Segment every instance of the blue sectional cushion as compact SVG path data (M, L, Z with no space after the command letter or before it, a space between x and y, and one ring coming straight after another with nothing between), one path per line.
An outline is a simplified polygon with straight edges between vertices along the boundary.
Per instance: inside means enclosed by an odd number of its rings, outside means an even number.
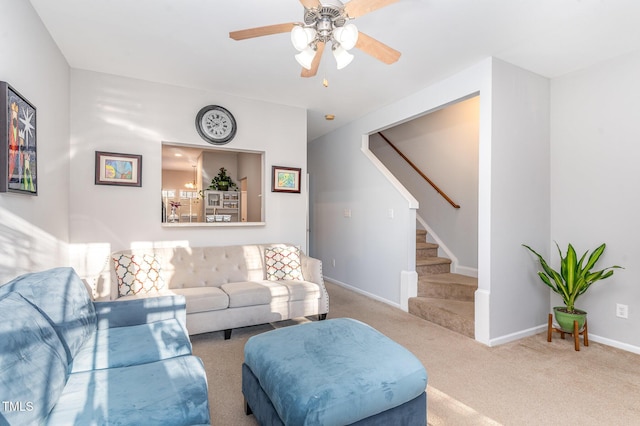
M96 316L93 303L84 284L72 267L61 267L39 272L26 274L19 277L2 286L2 292L14 291L19 293L39 309L49 320L60 337L67 353L67 360L69 364L77 352L87 339L96 331Z
M57 334L51 325L36 308L18 293L10 293L0 296L0 399L3 403L0 407L0 425L4 417L9 424L22 425L40 424L54 406L63 390L67 376L67 358L65 350Z
M349 318L340 318L287 327L251 337L245 345L245 362L257 378L285 425L346 425L398 406L417 397L425 391L427 383L427 374L421 363L411 352L364 323Z
M206 376L201 360L193 356L183 356L162 361L130 367L115 368L75 373L70 375L64 391L50 415L46 424L55 426L62 425L169 425L174 426L210 423Z
M96 333L90 337L74 358L72 368L72 373L97 369L130 366L152 362L184 355L190 355L192 350L191 343L181 323L175 318L162 321L125 327L119 327L104 329L98 329Z

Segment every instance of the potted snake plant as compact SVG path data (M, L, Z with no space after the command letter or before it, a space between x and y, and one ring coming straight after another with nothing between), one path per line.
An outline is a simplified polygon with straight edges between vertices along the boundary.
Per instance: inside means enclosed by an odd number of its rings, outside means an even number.
M563 331L572 333L574 320L578 321L579 330L583 329L586 319L587 312L575 308L575 304L578 298L588 290L592 284L610 277L614 274L613 269L623 268L616 265L596 271L592 271L607 246L603 243L595 249L587 259L588 251L579 259L573 246L569 244L565 256L556 242L556 245L560 258L560 271L553 270L544 258L529 246L522 245L537 256L543 271L539 271L538 274L544 284L548 286L553 291L562 297L565 306L554 307L554 314L557 322Z

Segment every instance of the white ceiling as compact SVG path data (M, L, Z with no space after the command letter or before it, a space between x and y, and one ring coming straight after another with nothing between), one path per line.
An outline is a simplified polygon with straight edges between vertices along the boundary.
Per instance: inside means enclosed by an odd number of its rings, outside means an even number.
M571 72L640 48L640 3L636 0L402 0L352 21L361 31L402 52L401 60L388 66L354 48L355 60L339 72L330 51L325 51L317 78L303 79L287 33L240 41L229 40L229 31L274 24L303 21L303 6L295 0L30 0L71 67L182 86L205 89L306 108L308 112L308 137L313 139L385 105L389 104L488 57L493 56L551 78ZM335 121L325 121L323 116L328 113L337 115ZM329 88L322 87L322 77L328 78Z

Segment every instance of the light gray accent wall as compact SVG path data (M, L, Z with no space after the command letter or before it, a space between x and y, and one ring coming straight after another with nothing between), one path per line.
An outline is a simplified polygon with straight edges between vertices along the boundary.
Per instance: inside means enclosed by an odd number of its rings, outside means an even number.
M545 249L552 254L553 264L558 266L558 255L553 241L557 241L564 252L571 242L579 253L592 250L602 243L606 243L607 247L597 266L604 267L616 264L624 266L625 270L617 270L611 278L593 285L589 291L579 299L576 306L588 312L589 335L605 343L612 343L625 349L640 351L640 286L636 272L640 267L640 255L638 215L640 208L639 174L640 154L640 128L637 121L640 116L640 52L632 53L553 80L551 85L552 113L551 138L551 241ZM629 319L623 319L616 317L616 303L628 305ZM562 304L554 294L552 305Z
M37 196L0 192L0 284L23 273L36 271L68 263L67 243L69 238L69 165L70 161L69 144L69 66L28 1L0 0L2 19L0 34L0 80L7 82L36 107L37 132Z
M403 271L413 271L415 267L415 200L386 170L370 160L362 148L363 143L367 145L370 134L412 119L444 105L490 88L491 59L488 59L422 91L362 118L311 142L309 146L309 169L311 176L311 254L323 261L325 274L330 278L356 290L395 305L401 306L401 278ZM481 123L486 122L490 131L490 104L484 105L481 95ZM352 210L351 218L344 217L345 210ZM480 138L490 142L482 132Z
M491 166L490 227L491 231L490 252L490 305L491 343L502 343L540 330L534 328L546 325L548 311L549 291L538 283L539 279L535 273L537 266L521 244L525 243L537 247L544 246L549 237L550 223L550 181L549 177L550 145L549 139L550 107L550 83L548 79L494 58L492 72L492 122L490 160ZM486 265L480 261L479 269Z
M426 181L377 133L371 135L369 147L372 151L412 194L419 202L418 214L423 218L458 260L458 266L467 269L477 269L478 197L479 97L474 96L381 132L388 139L437 186L461 207L457 210Z
M476 339L490 345L514 339L535 331L543 323L548 311L549 294L535 282L534 266L520 244L524 242L545 243L549 237L549 83L546 79L493 58L488 59L404 99L311 142L309 164L313 184L312 217L312 232L314 239L311 252L328 264L336 258L336 268L324 267L325 274L339 282L392 304L398 304L400 275L416 257L406 240L415 237L415 226L409 214L397 214L393 220L386 215L389 209L408 213L410 201L397 185L370 161L363 161L364 153L356 149L369 134L401 123L460 99L480 93L478 171L478 268L479 289L476 295ZM348 220L342 213L349 205L362 211Z

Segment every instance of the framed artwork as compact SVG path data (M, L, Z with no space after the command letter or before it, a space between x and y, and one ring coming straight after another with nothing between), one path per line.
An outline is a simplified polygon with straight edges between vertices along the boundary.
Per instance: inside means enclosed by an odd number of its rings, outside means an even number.
M36 108L6 82L0 82L0 146L0 192L12 192L37 195L37 187Z
M295 168L276 166L272 166L272 192L281 192L300 193L300 186L301 168Z
M135 155L96 151L95 156L95 185L112 185L141 187L142 167L142 155Z

